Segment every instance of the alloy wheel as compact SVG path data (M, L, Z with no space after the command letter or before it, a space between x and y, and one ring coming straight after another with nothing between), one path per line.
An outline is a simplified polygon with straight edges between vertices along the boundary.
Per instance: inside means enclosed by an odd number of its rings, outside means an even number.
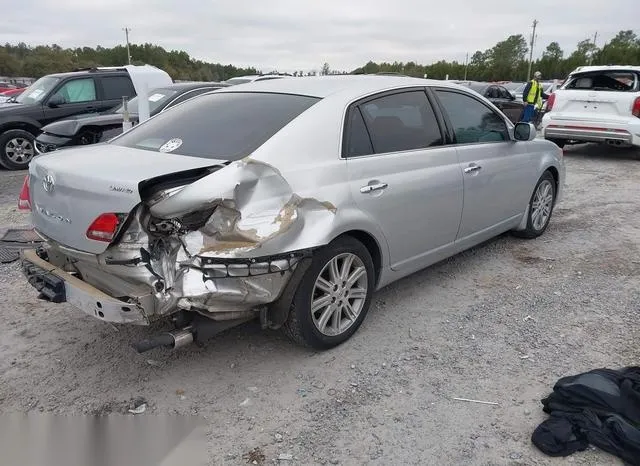
M328 336L336 336L345 332L355 323L364 307L368 290L368 280L367 273L364 263L357 255L350 253L344 253L333 257L324 267L316 279L311 296L311 313L314 324L321 333Z
M7 158L12 162L19 164L23 164L29 162L35 154L34 144L29 139L21 137L16 137L8 141L5 146L5 153Z
M552 183L548 180L544 179L539 185L535 192L532 204L532 212L531 216L533 228L539 231L543 229L549 221L554 199L554 189Z

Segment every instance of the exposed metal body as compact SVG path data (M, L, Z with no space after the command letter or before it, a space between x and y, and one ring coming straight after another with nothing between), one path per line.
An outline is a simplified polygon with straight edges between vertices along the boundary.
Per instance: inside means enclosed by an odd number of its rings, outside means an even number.
M450 83L401 77L351 76L272 80L240 86L235 92L264 92L308 95L322 98L241 161L231 162L127 148L108 143L36 157L29 167L34 227L47 241L47 252L39 257L27 252L25 261L62 278L67 285L68 301L91 315L113 322L144 324L180 311L192 311L218 321L243 320L257 315L279 300L300 263L342 234L354 232L368 236L379 255L376 286L381 287L510 229L525 229L528 204L538 179L548 169L556 170L559 193L564 183L564 165L556 145L543 140L515 141L511 122L487 101L487 105L505 121L513 140L495 143L449 145L347 159L341 156L345 113L351 103L370 95L399 89L434 86L472 92ZM112 244L89 240L85 235L88 225L101 212L126 212L128 217ZM147 197L142 196L144 182L175 173L187 180ZM363 280L338 286L340 293L362 293ZM356 317L359 309L345 309L335 326L343 326ZM318 328L327 332L327 318L320 313ZM46 191L46 180L55 179L52 190ZM316 283L316 288L327 288L329 283ZM232 86L215 93L234 92ZM332 300L338 290L326 291ZM154 117L137 128L154 123ZM203 214L202 222L191 218ZM196 227L186 227L190 220Z

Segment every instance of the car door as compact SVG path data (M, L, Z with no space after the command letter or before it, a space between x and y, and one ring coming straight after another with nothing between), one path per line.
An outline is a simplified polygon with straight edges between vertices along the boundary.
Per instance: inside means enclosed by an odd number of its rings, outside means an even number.
M84 76L67 80L59 84L56 88L43 104L44 121L43 126L51 122L67 117L78 114L95 112L98 108L98 97L96 85L94 78L89 76Z
M465 92L452 89L435 88L434 92L445 115L446 120L455 137L454 141L464 178L464 204L461 224L457 237L458 241L476 242L491 237L499 231L509 227L523 214L531 194L531 181L535 176L535 167L527 144L517 144L512 139L507 124L502 116L479 99Z
M121 104L122 105L123 97L127 100L136 95L136 92L131 79L128 74L118 74L113 76L105 75L99 77L99 82L101 90L100 100L96 107L98 111L105 111Z
M521 120L521 115L523 111L524 106L522 102L518 102L509 91L505 88L501 86L497 86L497 90L501 106L499 107L512 122L515 123Z
M350 188L357 207L378 223L386 238L389 248L391 269L408 272L417 270L446 256L455 239L461 219L463 199L462 175L455 147L444 145L443 122L438 119L423 87L374 96L351 105L347 113L342 156L346 158Z

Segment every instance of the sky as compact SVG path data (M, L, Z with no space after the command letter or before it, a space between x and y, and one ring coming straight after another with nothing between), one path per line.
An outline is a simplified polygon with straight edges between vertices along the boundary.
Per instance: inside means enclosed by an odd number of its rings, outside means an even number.
M332 69L349 71L370 61L413 61L425 65L441 59L464 61L467 53L488 49L511 34L523 34L529 41L533 19L539 21L534 56L540 55L548 43L557 40L568 55L579 41L598 33L597 44L601 45L622 29L634 29L640 36L640 0L536 0L532 2L511 0L458 0L452 1L422 0L158 0L20 0L3 9L0 43L57 44L63 47L92 46L110 47L125 43L124 26L130 27L130 42L135 43L149 42L171 49L183 50L198 59L237 66L254 66L264 72L276 70L283 72L319 70L326 61Z

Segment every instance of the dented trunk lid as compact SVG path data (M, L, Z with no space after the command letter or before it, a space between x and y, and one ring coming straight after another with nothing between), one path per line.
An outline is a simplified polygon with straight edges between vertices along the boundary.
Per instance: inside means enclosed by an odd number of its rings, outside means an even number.
M155 178L173 174L179 177L179 173L224 164L222 161L130 148L108 144L102 144L89 147L73 148L39 156L33 159L29 168L32 211L32 222L36 230L46 237L66 247L98 255L105 251L109 244L87 238L86 233L92 222L103 213L116 213L129 214L141 201L140 184Z

